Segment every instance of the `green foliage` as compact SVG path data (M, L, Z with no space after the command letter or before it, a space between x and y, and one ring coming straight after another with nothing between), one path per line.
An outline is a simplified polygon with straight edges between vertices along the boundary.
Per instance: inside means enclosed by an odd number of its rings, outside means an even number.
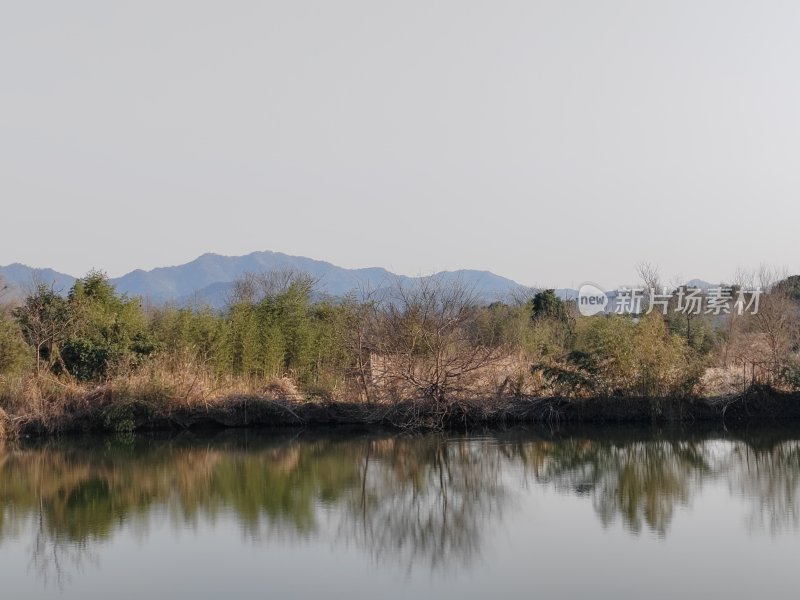
M37 371L43 368L51 369L61 361L59 348L72 330L75 318L71 305L51 287L40 283L31 294L27 297L22 305L14 309L12 313L18 324L25 340L33 349L36 359Z
M98 379L104 376L112 357L112 350L107 344L99 344L90 339L81 337L71 337L64 343L61 354L69 373L78 379L84 381Z
M134 413L134 407L130 403L110 404L103 413L103 422L106 430L121 433L131 432L135 430L136 426L136 421Z
M667 316L667 321L670 332L684 339L689 347L701 354L707 354L713 351L718 342L719 334L715 327L711 316L702 314L685 314L670 310Z
M634 338L634 349L636 356L636 369L635 390L639 395L646 396L686 395L692 393L699 382L705 366L702 357L688 345L682 336L671 334L663 319L659 315L651 314L641 319L637 326Z
M408 396L410 388L423 395L457 379L452 373L471 373L459 379L459 394L475 381L487 380L484 357L499 358L511 376L526 372L530 364L558 394L652 396L692 394L721 341L740 335L748 341L759 332L787 337L793 344L774 344L781 355L775 362L784 372L773 380L792 388L800 387L796 366L797 338L783 321L791 320L798 307L792 302L764 304L757 319L742 319L726 331L726 322L704 315L685 315L671 311L666 320L654 314L637 319L614 314L578 319L571 307L550 290L539 291L529 302L517 306L498 302L482 307L457 287L430 285L419 290L401 290L395 305L385 300L321 299L315 294L312 277L288 271L247 277L235 285L229 305L222 311L194 307L143 309L139 300L117 292L103 273L93 272L76 282L66 298L42 284L12 313L0 313L0 375L22 370L34 357L38 372L47 371L84 381L103 381L115 375L147 374L139 368L145 365L163 381L185 383L187 400L201 388L207 393L243 382L248 390L263 387L270 378L288 376L315 396L357 389L368 399L373 392ZM792 278L783 283L787 290L796 283ZM402 374L390 381L390 368Z
M537 293L528 304L530 326L526 328L519 328L525 333L520 345L536 360L545 359L551 360L556 359L569 351L574 342L574 333L575 321L566 303L557 297L554 290L548 289Z
M692 392L698 382L704 364L679 335L671 334L662 318L654 314L646 316L637 322L627 316L605 315L579 320L574 349L567 354L563 361L555 365L543 364L535 367L555 389L571 389L575 392L619 396L633 395L650 396L684 395Z
M574 343L574 323L553 319L541 319L536 321L525 331L524 348L532 355L539 358L558 358L570 349Z
M150 327L152 333L151 338L157 349L164 350L168 358L179 360L188 358L200 364L212 367L214 371L221 373L225 371L225 359L224 355L226 330L225 323L218 313L207 308L182 308L167 307L152 311Z
M496 347L507 345L519 347L524 346L528 340L530 328L528 322L530 318L528 308L523 306L513 306L500 302L494 302L477 314L472 327L471 335L474 342Z
M634 345L635 324L627 317L612 315L580 320L577 332L576 348L577 352L570 355L570 359L580 368L595 377L595 388L601 393L618 395L631 386L635 362Z
M0 376L12 374L21 372L30 362L31 354L28 346L26 343L19 326L14 320L9 317L5 310L0 309Z
M150 335L148 321L138 301L116 293L104 273L93 272L75 283L66 299L49 286L39 285L13 313L23 337L32 348L37 359L37 370L47 369L57 373L65 372L81 380L97 379L105 376L113 365L137 365L157 348Z
M231 304L223 315L214 317L204 316L204 345L214 356L214 361L222 372L249 377L277 377L287 375L308 386L313 384L331 387L346 374L353 362L347 339L352 322L352 306L349 302L312 301L312 290L306 279L286 281L286 285L270 287L269 292L260 295L242 294L240 299ZM214 318L217 325L210 326Z
M800 302L800 275L792 275L775 284L775 289L784 293L795 302Z
M554 289L547 289L537 293L530 302L531 318L535 320L546 318L553 319L565 322L569 320L569 313L566 305L555 293Z
M63 367L68 373L81 380L97 379L106 375L112 366L136 366L158 348L148 329L148 321L138 300L117 293L104 273L92 272L76 282L68 296L69 309L75 316L74 330L64 343L62 353Z

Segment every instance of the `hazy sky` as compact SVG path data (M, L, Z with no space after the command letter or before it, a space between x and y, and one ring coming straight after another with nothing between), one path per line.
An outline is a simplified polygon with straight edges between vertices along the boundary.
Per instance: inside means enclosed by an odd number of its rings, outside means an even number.
M800 7L797 1L512 1L365 0L209 1L0 0L0 265L17 261L79 274L95 266L117 276L128 270L183 263L206 251L237 255L267 249L324 259L346 267L383 266L406 275L466 267L488 269L527 284L571 285L590 280L609 285L633 279L633 266L642 259L659 264L665 274L719 280L741 267L765 262L800 271Z

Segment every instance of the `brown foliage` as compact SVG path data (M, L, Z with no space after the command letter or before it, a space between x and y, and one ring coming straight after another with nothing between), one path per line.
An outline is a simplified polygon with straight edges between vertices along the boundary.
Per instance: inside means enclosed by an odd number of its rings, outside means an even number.
M453 397L470 397L481 393L481 373L508 354L508 350L487 340L476 338L475 329L480 310L473 291L458 283L446 283L436 278L425 278L410 286L397 282L376 315L370 346L373 352L372 367L372 383L392 391L394 398L423 398L442 403Z

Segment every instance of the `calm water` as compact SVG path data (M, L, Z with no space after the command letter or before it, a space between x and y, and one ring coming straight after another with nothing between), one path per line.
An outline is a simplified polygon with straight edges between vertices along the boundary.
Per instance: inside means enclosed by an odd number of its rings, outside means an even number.
M796 598L800 551L800 432L764 430L743 434L677 434L626 430L552 435L545 432L519 432L470 437L277 434L224 434L211 437L84 439L12 446L0 451L0 573L3 598L174 598L494 598L531 597L552 598Z

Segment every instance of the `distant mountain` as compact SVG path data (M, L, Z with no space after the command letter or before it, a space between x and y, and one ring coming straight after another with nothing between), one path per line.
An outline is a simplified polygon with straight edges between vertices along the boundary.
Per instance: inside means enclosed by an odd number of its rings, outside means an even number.
M376 282L393 276L383 268L349 270L321 261L274 252L265 251L232 257L208 253L184 265L158 268L148 271L137 270L112 281L119 291L148 298L153 302L197 300L211 300L225 294L233 281L247 273L256 273L285 268L306 272L320 280L320 286L327 294L340 295L358 287L363 282Z
M3 300L16 299L23 297L32 286L41 283L51 286L56 290L66 292L71 288L75 280L72 276L58 272L48 268L33 268L17 263L0 268L0 287L8 286L2 298Z
M337 297L358 289L376 289L384 287L396 279L410 283L414 278L395 275L383 268L346 269L327 262L275 252L265 251L241 256L223 256L209 253L183 265L157 268L149 271L137 270L111 280L119 292L141 297L156 304L169 302L205 304L215 307L223 306L234 281L246 273L257 273L277 269L290 268L305 272L319 279L319 289L323 293ZM482 301L489 302L507 297L511 293L525 288L518 283L487 271L471 270L460 270L435 274L445 281L459 281L471 288ZM76 278L48 269L36 269L18 264L0 267L0 275L17 296L34 281L42 281L66 292L73 284Z
M685 285L688 288L692 288L702 290L704 291L717 286L718 284L714 284L704 280L698 279L693 279L686 282Z
M235 257L206 254L187 264L144 271L138 270L112 281L119 291L140 296L156 303L171 301L182 303L192 302L208 304L215 307L222 306L235 280L247 273L256 273L279 269L290 268L307 273L319 279L319 291L334 296L340 296L357 289L372 289L384 287L396 277L409 282L414 278L397 276L382 268L346 269L327 262L275 252L263 251ZM480 298L489 301L505 296L512 290L521 287L515 282L486 271L462 270L437 274L445 280L460 280L473 289Z
M155 304L169 303L206 305L217 308L224 306L234 281L247 273L258 273L278 269L289 268L308 273L319 280L318 288L321 293L333 296L342 296L352 291L384 288L396 279L408 284L416 278L396 275L383 268L346 269L321 260L262 250L243 256L225 256L207 253L188 263L182 265L156 268L148 271L137 270L111 280L119 292L140 297ZM458 270L436 273L444 281L459 281L473 290L481 301L486 302L530 295L530 289L509 279L487 271L475 270ZM0 278L8 287L0 296L3 301L22 298L33 283L42 282L66 293L74 283L75 277L46 268L40 269L16 263L0 268ZM559 288L554 291L561 299L575 299L579 291L568 288ZM697 279L686 282L689 287L710 288L713 284ZM609 290L609 309L614 306L615 292Z

